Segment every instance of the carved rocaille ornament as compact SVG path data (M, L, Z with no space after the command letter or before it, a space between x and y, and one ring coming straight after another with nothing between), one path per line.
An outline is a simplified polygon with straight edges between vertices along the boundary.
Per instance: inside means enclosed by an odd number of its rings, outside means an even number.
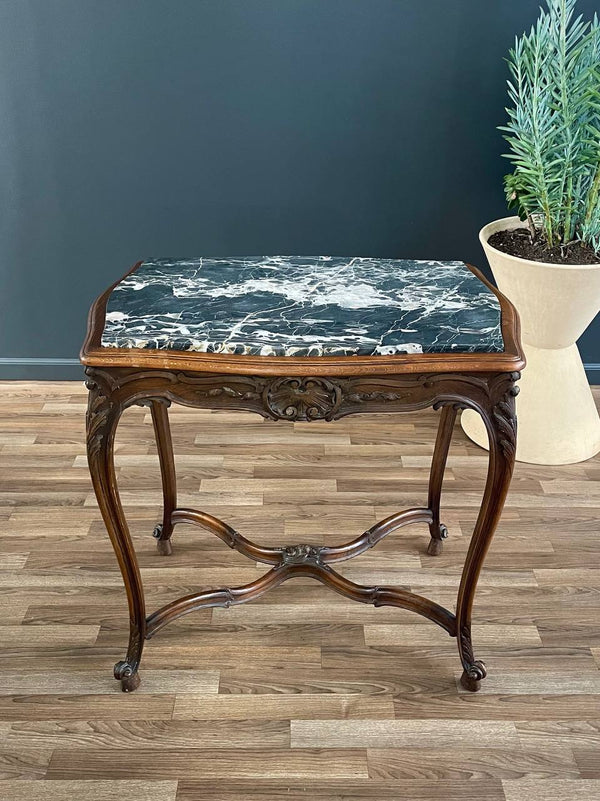
M282 548L282 565L289 565L308 564L317 565L322 565L321 556L322 548L305 544L300 544Z
M265 404L272 416L278 419L297 420L304 421L333 419L340 404L343 392L340 384L324 378L278 378L269 383L263 393Z

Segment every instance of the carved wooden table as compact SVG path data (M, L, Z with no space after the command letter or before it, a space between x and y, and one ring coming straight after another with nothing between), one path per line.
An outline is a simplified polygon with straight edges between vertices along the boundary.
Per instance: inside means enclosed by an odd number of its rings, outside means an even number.
M158 260L139 263L93 304L81 357L88 379L87 452L95 494L122 572L129 604L130 636L126 658L115 665L114 673L124 691L136 690L144 642L170 621L202 607L228 607L250 601L293 577L312 577L346 597L364 603L409 609L432 620L456 638L463 669L461 681L466 690L477 690L487 671L474 656L471 635L471 613L478 576L502 510L514 465L516 438L515 398L524 361L519 341L518 319L512 305L474 269L458 263L326 258L237 258L226 259ZM167 410L171 402L207 409L247 410L275 420L331 421L351 414L441 409L426 506L393 514L353 540L334 547L306 545L264 547L255 543L210 514L178 506L174 462ZM178 599L147 615L138 563L119 498L113 452L115 431L123 409L135 404L149 405L156 435L164 498L163 518L154 531L160 555L170 555L173 526L186 521L211 531L231 548L270 567L262 577L248 585L194 593ZM455 612L402 588L357 585L336 572L334 565L362 554L400 527L417 522L428 523L431 538L426 552L435 557L448 533L440 518L440 497L447 454L458 409L471 408L481 415L489 435L489 469L483 499L462 572Z

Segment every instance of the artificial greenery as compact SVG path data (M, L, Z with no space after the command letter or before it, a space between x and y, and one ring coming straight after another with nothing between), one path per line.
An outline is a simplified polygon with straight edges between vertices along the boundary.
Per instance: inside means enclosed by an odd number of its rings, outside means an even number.
M510 69L509 94L513 106L507 109L509 120L507 125L501 127L512 151L506 155L516 169L505 177L506 196L511 208L516 208L521 219L528 221L532 238L542 238L549 247L565 247L574 242L582 242L600 251L600 25L596 15L591 23L574 16L576 0L547 0L547 10L541 9L540 17L529 33L517 38L508 60Z

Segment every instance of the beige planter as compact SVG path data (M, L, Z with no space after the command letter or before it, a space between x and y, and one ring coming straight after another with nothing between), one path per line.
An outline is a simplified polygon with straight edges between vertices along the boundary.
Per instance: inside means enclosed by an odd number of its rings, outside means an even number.
M523 346L527 362L520 384L521 390L517 400L518 432L517 460L530 463L553 465L574 463L588 459L600 451L600 421L577 347L576 342L600 309L600 264L581 266L558 265L531 261L508 255L490 246L487 239L495 232L524 225L516 216L496 221L484 227L480 233L480 239L499 288L514 304L520 314ZM462 428L470 438L483 447L487 447L487 435L478 415L471 411L464 411L461 420Z

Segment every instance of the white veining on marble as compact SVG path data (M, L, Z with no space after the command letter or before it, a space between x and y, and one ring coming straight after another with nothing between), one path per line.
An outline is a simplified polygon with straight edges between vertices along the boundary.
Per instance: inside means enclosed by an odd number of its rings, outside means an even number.
M119 283L109 297L102 345L108 347L170 349L183 351L294 356L345 355L389 355L397 353L446 352L500 352L504 349L500 326L500 308L495 295L460 262L420 261L362 258L277 256L273 257L224 257L181 260L161 259L145 261L136 272Z

